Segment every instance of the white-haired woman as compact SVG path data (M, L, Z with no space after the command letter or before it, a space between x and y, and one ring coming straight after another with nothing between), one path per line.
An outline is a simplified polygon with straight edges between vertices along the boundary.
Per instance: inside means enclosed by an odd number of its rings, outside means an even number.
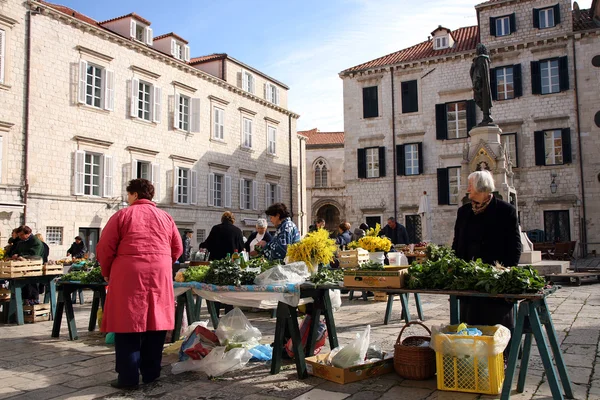
M273 237L267 232L267 228L268 224L265 218L259 218L256 223L256 231L251 234L245 244L245 248L250 256L255 256L259 254L255 251L255 247L259 242L263 240L268 243Z

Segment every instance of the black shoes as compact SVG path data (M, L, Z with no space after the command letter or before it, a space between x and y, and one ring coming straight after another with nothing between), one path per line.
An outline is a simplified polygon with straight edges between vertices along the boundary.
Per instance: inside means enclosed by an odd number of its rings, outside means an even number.
M113 380L110 384L110 386L111 386L118 389L127 390L135 390L139 388L139 384L129 385L127 385L119 383L118 378L117 380Z

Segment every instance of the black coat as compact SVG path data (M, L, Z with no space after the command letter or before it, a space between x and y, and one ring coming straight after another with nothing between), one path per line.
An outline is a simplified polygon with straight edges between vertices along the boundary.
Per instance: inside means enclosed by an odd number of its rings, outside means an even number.
M256 237L258 233L257 231L254 231L249 237L246 242L245 241L244 247L247 252L251 252L255 249L250 249L250 245L251 243ZM262 240L263 240L267 243L268 243L272 240L272 235L267 231L265 231L265 233Z
M79 258L83 258L85 254L88 250L84 242L82 241L78 244L77 242L73 242L71 246L67 251L67 255L71 255L72 257Z
M458 209L454 238L452 247L458 257L465 260L481 258L483 262L490 264L498 262L507 267L517 266L522 251L522 247L517 215L515 207L494 197L484 211L476 216L473 212L471 204L466 204Z
M44 242L42 242L42 244L44 248L43 254L42 256L44 265L45 264L47 264L49 255L49 246Z
M399 244L409 244L410 240L406 228L402 224L396 223L396 228L392 229L388 224L379 232L379 236L385 236L391 240L394 245Z
M242 232L239 228L228 222L223 222L223 223L213 226L207 239L199 245L199 248L206 248L210 253L209 260L219 260L225 258L228 253L232 255L236 249L240 252L244 249L243 235Z

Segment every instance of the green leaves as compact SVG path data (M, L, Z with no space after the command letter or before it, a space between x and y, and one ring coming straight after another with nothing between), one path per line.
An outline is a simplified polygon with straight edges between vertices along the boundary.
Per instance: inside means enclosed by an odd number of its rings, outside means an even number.
M344 277L343 270L341 269L336 269L320 268L318 272L315 275L311 276L310 281L315 284L338 284L338 282L343 281Z

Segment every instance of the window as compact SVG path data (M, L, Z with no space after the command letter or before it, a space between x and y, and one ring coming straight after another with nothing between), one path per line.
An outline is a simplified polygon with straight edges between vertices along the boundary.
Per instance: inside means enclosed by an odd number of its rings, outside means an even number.
M448 139L459 138L463 138L467 137L467 106L466 102L458 102L456 103L450 103L446 105L447 109L448 135Z
M258 209L257 198L257 182L250 180L242 178L240 181L240 209L251 209L255 210Z
M140 119L151 122L160 123L161 109L161 100L162 92L161 88L155 86L148 82L137 79L131 79L131 117Z
M418 111L418 99L417 84L417 80L411 80L413 81L401 82L402 108L402 113L409 113Z
M224 140L224 110L215 106L213 109L214 115L213 138L219 140Z
M375 228L376 226L376 224L380 224L381 227L381 224L382 220L381 216L365 216L365 223L371 228Z
M196 242L199 244L203 242L204 242L206 235L206 230L204 229L198 229L197 232L196 238Z
M254 76L246 71L242 71L242 89L251 93L254 93Z
M146 35L145 27L139 24L136 24L135 37L135 39L139 41L143 42L147 41L146 40L145 34Z
M175 167L174 172L175 173L174 180L174 202L178 204L197 204L197 173L189 168Z
M176 58L180 60L183 60L184 57L181 44L177 43L179 42L174 41L174 52L173 56Z
M490 17L490 35L498 37L505 36L509 35L516 32L516 14L514 13L509 15L496 17Z
M570 219L568 210L555 210L551 211L544 211L544 224L545 240L551 242L567 242L571 241L570 232Z
M320 159L315 164L315 178L314 187L328 187L328 171L327 166L324 160Z
M185 131L190 131L190 98L183 95L179 95L178 98L179 100L177 105L178 125L178 129Z
M277 105L279 104L279 89L274 85L270 83L266 83L265 86L265 99L268 101Z
M379 161L377 148L371 148L366 150L367 164L367 178L374 178L379 177Z
M448 169L449 181L449 204L454 205L459 203L460 193L459 195L460 185L460 167L452 167Z
M404 176L418 175L423 173L422 143L409 143L411 144L396 145L396 169L398 175L406 175Z
M101 181L101 155L97 154L85 153L84 176L84 194L87 195L100 196Z
M281 186L276 184L270 183L266 183L265 186L265 206L267 207L275 203L280 202L281 202Z
M276 144L277 130L276 128L272 126L268 126L267 129L268 135L268 143L267 150L268 154L275 155L276 153Z
M223 206L223 175L219 175L215 174L214 177L214 187L213 191L214 195L214 205L219 207Z
M151 109L151 85L145 82L139 80L138 93L138 118L150 121Z
M508 155L513 167L518 167L517 139L517 133L507 133L501 135L501 144L503 148L507 148L508 151Z
M6 49L5 51L6 45L6 33L4 30L0 29L0 83L4 83L5 77L5 59Z
M560 3L553 6L541 9L533 9L533 24L535 28L542 29L550 28L555 26L561 22L560 13Z
M531 62L532 88L532 94L545 94L556 93L570 89L569 88L568 56L561 57L545 60Z
M385 147L374 147L370 148L357 149L358 167L358 178L371 178L386 177L385 151Z
M363 88L363 118L371 118L379 116L378 109L378 86L373 86L371 87L367 87Z
M186 45L174 39L171 39L171 54L173 57L182 61L189 61L189 46Z
M541 84L542 94L555 93L560 92L559 69L558 60L550 60L546 61L540 62L541 78Z
M512 99L515 97L515 93L513 83L513 67L503 67L495 69L496 77L497 99L502 100Z
M446 168L439 168L437 171L438 195L438 205L455 205L459 204L460 198L460 192L461 174L460 167L450 167Z
M502 17L496 19L496 36L505 36L510 34L510 22L509 17Z
M46 243L50 245L62 245L63 243L63 227L62 227L48 226L50 227L46 227Z
M421 215L417 214L411 215L405 215L405 225L408 235L410 243L417 243L421 242L422 238L422 220Z
M447 36L442 36L440 37L436 37L435 40L435 50L438 50L443 49L448 47L448 41Z
M174 129L189 132L200 132L200 98L192 98L183 94L177 93L175 96L173 114L173 125Z
M153 30L149 27L146 26L135 20L131 19L130 22L130 37L138 41L146 44L151 46L153 43Z
M208 178L208 206L231 208L231 176L215 173L209 173Z
M155 191L154 198L155 202L160 200L160 165L146 161L134 159L133 158L131 166L131 179L136 179L140 178L149 180L153 184Z
M100 108L102 103L102 68L92 64L88 64L87 70L86 81L86 96L85 103L88 105Z
M564 128L542 131L538 131L534 132L535 154L536 165L556 165L572 163L570 128Z
M113 197L113 160L111 156L78 150L74 154L75 163L74 170L74 195L80 195L110 197Z
M242 146L248 148L252 148L252 128L253 122L252 120L247 118L243 118L243 125L242 142Z
M137 167L136 175L133 179L142 179L151 180L151 164L148 162L141 161L137 161L136 163Z

